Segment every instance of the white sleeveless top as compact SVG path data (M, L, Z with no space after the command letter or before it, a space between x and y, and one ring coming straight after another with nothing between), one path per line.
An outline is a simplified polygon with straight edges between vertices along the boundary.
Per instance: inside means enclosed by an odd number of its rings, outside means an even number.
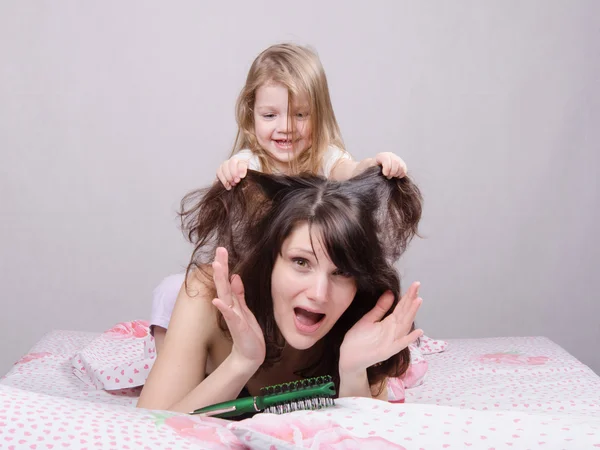
M341 160L344 159L352 160L352 157L346 152L335 146L329 146L323 157L323 161L319 170L319 175L329 178L331 174L331 171L336 163ZM262 171L261 163L257 155L249 149L243 149L232 156L235 158L248 161L248 168L257 171Z

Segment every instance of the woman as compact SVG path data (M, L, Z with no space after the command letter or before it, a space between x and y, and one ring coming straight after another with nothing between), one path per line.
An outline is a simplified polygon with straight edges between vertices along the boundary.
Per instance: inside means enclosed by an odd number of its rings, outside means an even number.
M187 279L178 297L164 344L139 399L138 407L186 412L243 395L257 395L261 387L318 375L332 375L340 397L359 396L387 399L386 382L388 377L399 376L406 371L409 361L408 345L422 335L422 330L414 330L413 321L422 301L418 296L419 283L414 283L399 302L400 281L393 265L416 232L421 213L421 194L409 178L386 179L378 166L348 181L336 182L312 175L297 176L267 175L252 171L230 192L217 182L209 190L190 193L182 202L182 224L195 248L187 273Z

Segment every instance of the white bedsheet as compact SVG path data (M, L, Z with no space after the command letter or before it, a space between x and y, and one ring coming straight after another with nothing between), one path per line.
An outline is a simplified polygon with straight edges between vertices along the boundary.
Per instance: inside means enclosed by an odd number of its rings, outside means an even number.
M426 356L429 366L427 377L421 386L406 390L406 404L393 404L370 399L338 399L335 407L315 412L307 411L281 416L261 414L241 422L231 422L134 408L139 388L110 393L85 384L72 374L71 357L96 337L98 333L55 331L48 334L0 380L0 449L42 448L116 449L195 448L284 449L307 448L353 449L360 448L394 449L485 448L600 449L600 378L557 345L544 338L509 338L462 340L450 340L446 352Z
M553 415L575 413L588 416L600 417L600 378L594 372L552 341L544 337L505 337L501 338L450 340L446 352L426 356L429 366L426 380L421 386L406 390L406 402L443 405L485 411L497 411L504 410Z

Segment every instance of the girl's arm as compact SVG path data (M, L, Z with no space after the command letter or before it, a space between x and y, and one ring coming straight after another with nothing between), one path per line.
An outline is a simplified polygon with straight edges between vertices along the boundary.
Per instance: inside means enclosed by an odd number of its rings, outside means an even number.
M347 180L359 174L366 169L372 166L381 165L382 169L383 175L389 178L397 177L401 178L407 175L407 167L404 161L398 156L390 152L378 153L374 158L367 158L361 161L354 161L348 158L341 158L333 167L331 171L330 178L334 180L341 181Z

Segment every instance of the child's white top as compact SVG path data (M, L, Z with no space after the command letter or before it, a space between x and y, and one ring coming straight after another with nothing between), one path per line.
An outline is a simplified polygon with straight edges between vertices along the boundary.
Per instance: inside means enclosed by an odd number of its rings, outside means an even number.
M319 171L319 175L329 178L334 165L339 161L343 159L352 160L351 156L346 152L335 146L329 146L327 150L323 156L323 160ZM248 168L251 170L262 171L261 163L257 155L249 149L242 149L232 157L234 158L248 161Z

